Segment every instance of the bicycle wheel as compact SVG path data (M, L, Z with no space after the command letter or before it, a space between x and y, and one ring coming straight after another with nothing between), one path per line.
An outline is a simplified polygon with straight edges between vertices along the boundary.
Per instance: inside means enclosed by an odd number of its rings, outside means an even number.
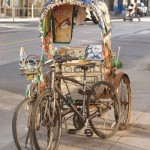
M61 134L61 115L60 110L57 103L55 103L55 110L54 107L54 101L53 96L49 91L48 93L47 91L40 94L36 102L34 109L32 113L32 131L33 141L36 149L39 150L57 150L60 142Z
M119 87L117 89L118 94L121 104L121 121L119 129L122 130L126 129L128 127L129 123L130 116L131 112L131 91L129 78L127 76L123 75L120 79L119 83Z
M29 150L34 148L32 140L31 130L30 115L31 117L32 107L32 103L33 103L32 99L28 98L24 99L17 107L15 112L14 113L14 114L12 122L12 130L14 141L18 150L22 150L27 149Z
M110 83L103 81L99 81L93 85L90 94L88 95L87 108L87 114L89 119L89 123L94 132L100 137L103 138L108 138L114 135L118 129L120 124L120 116L121 112L120 107L120 102L118 98L118 96L114 88Z

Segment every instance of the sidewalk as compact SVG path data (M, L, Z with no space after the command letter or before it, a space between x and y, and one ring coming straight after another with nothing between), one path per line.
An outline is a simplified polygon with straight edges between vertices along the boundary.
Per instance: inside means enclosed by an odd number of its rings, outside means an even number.
M7 150L11 150L12 148L10 147L9 149L5 148L5 147L11 143L13 143L12 131L11 127L13 114L16 107L18 103L22 100L23 100L23 96L13 93L1 90L0 91L0 121L1 119L0 124L0 150L3 149Z
M67 132L63 132L61 142L59 149L60 150L116 150L150 150L150 99L149 101L150 93L149 91L150 87L150 71L143 70L143 71L136 70L132 70L127 72L131 80L132 96L132 110L131 114L130 125L128 129L124 131L119 131L110 139L106 140L102 140L100 139L95 135L91 138L86 137L85 135L81 133L77 133L76 135L69 135L65 133ZM16 150L16 148L14 144L12 136L11 125L13 113L17 104L24 98L24 96L1 90L0 91L0 119L1 117L0 126L0 150Z
M29 22L35 21L39 21L39 17L33 18L16 18L13 20L14 19L10 17L8 18L0 17L0 22L14 22L12 21L17 22L26 22L31 21ZM122 12L122 14L116 15L115 15L113 11L111 13L110 11L110 16L111 20L122 19L125 14L125 11ZM147 16L150 16L150 11L148 11L147 14Z
M37 18L15 18L13 21L13 18L1 18L0 16L0 22L7 23L12 22L10 23L17 22L30 22L39 21L39 20L38 16Z
M30 22L39 21L39 17L35 18L15 18L13 21L13 18L4 18L0 17L0 22L7 23L12 22L10 23L17 22ZM111 15L111 20L122 19L122 16L119 16Z

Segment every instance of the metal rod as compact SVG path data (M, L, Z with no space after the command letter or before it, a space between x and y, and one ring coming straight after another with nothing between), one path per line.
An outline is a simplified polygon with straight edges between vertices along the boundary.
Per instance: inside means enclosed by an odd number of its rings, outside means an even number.
M15 0L12 0L12 17L14 23L15 20Z
M34 10L33 12L34 8L34 4L32 2L32 20L34 16Z

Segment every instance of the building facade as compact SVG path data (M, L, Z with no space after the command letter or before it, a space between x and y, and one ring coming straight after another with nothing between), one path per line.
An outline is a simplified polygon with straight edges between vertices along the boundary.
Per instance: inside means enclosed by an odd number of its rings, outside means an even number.
M18 17L38 17L40 13L42 7L47 0L0 0L0 17L13 17L11 16ZM105 0L107 4L110 11L114 11L115 14L119 14L123 12L122 11L126 9L128 5L129 5L135 1L133 0ZM150 7L150 1L150 0L138 0L138 2L142 2L148 7ZM150 12L150 8L148 9Z
M110 11L114 11L115 14L121 14L122 12L122 11L126 10L126 9L128 6L129 5L135 2L133 1L135 0L109 0L109 9ZM150 0L137 0L138 3L142 2L146 5L144 6L147 6L149 11L150 11L150 7L149 9L150 5Z
M35 17L39 16L41 9L44 4L47 0L0 0L0 16L7 17L12 17L14 15L16 17Z

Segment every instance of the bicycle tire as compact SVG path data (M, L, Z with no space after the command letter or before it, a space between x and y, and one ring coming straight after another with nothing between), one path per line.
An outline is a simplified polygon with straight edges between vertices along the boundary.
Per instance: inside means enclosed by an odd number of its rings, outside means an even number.
M88 95L87 104L87 116L90 118L94 113L94 118L93 116L90 120L89 118L89 123L92 129L95 133L95 134L104 139L112 137L116 132L118 129L120 124L120 120L121 108L119 99L117 94L114 88L110 83L103 81L99 81L93 85L90 94Z
M120 79L119 84L119 88L118 86L117 91L121 104L121 120L119 129L122 130L124 130L128 128L130 118L131 110L131 90L129 78L127 76L123 75Z
M51 104L52 106L53 100L51 92L45 91L44 92L40 94L35 104L32 114L32 132L33 142L36 149L37 150L44 149L49 150L51 146L52 146L52 149L50 150L57 150L60 142L62 125L61 120L61 115L59 107L57 102L56 102L55 116L54 120L52 123L50 119L52 118L51 114L53 110ZM58 125L57 133L54 136L52 135L54 134L53 130L55 127L56 129ZM44 129L46 130L45 135L44 134ZM51 138L51 137L48 136L51 135L54 137ZM54 143L53 147L52 145L52 144Z
M28 125L27 126L27 122L31 119L29 119L30 117L28 119L28 116L27 117L28 120L24 120L26 119L21 116L21 112L22 113L24 114L22 115L29 115L31 114L28 114L32 112L29 112L28 107L29 105L28 104L32 102L32 99L30 98L25 98L17 107L14 113L12 121L12 131L15 144L18 150L28 149L33 148L32 141L32 137L30 130L31 129L30 126L30 121ZM29 143L26 143L27 138L29 138ZM20 125L21 129L19 131L19 127ZM25 124L24 126L23 124L23 120ZM25 138L23 141L24 136ZM27 112L24 111L26 110Z

